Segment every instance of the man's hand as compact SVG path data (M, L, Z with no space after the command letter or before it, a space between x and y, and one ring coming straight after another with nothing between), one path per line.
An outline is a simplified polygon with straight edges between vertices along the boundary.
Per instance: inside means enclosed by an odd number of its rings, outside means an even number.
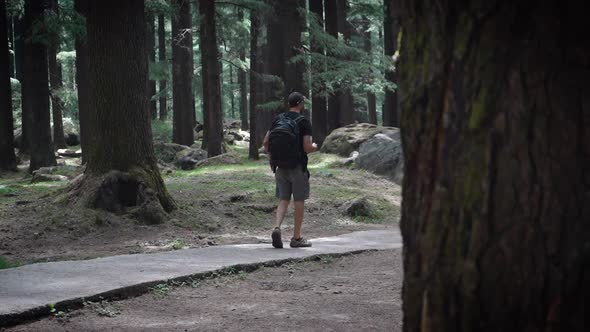
M312 146L314 150L315 151L313 152L318 151L318 147L316 143L312 143Z

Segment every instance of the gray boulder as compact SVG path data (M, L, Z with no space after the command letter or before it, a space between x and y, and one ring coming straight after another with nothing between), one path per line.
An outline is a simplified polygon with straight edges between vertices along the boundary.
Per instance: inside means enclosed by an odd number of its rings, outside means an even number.
M206 159L208 155L206 151L196 147L192 147L181 151L176 154L176 166L184 170L189 170L194 169L197 163Z
M61 175L53 174L35 173L32 178L31 181L33 183L41 182L62 181L66 181L69 179L65 176Z
M393 137L382 134L377 134L359 146L359 154L355 161L355 168L364 169L376 174L383 175L396 183L401 184L403 177L403 157L401 141L399 133Z
M321 152L337 154L343 157L348 157L354 151L358 151L360 145L375 135L380 133L390 137L399 137L399 129L392 127L383 127L365 123L361 123L357 124L353 124L333 130L326 138L321 148Z
M373 209L370 203L365 197L354 199L345 203L341 207L341 212L345 215L352 217L367 216L367 217L373 215Z

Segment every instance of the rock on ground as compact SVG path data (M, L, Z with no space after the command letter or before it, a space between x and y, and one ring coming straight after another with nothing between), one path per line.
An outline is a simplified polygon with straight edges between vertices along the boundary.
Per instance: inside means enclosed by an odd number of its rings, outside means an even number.
M165 164L174 163L177 159L177 153L181 151L189 149L188 146L172 143L156 142L154 144L154 150L157 160Z
M177 152L176 157L176 163L175 161L176 166L182 168L180 169L187 170L194 169L199 162L205 160L208 156L207 151L201 149L196 147L193 147Z
M337 154L344 157L348 157L353 151L357 151L362 143L375 135L380 133L390 137L399 136L399 129L392 127L383 127L365 123L358 124L353 124L333 130L326 138L321 148L321 152Z
M342 213L351 217L366 216L371 216L373 213L373 209L370 203L367 198L363 197L361 198L354 199L343 204L341 208L342 209Z
M401 184L403 177L403 157L401 141L398 131L395 135L387 136L383 134L377 134L360 145L359 150L359 154L354 163L356 168L367 170L376 174L383 175L396 183Z
M31 180L32 183L42 182L63 181L67 181L68 179L66 176L54 174L34 173L33 177Z
M195 166L195 168L198 167L216 165L238 164L242 163L240 156L238 154L231 152L225 153L217 156L205 159L198 162Z

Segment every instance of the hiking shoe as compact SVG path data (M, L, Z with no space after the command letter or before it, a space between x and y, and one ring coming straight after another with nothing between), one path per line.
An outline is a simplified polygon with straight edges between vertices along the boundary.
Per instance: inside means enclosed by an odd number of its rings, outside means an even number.
M305 239L301 237L301 238L298 239L292 238L290 243L290 247L295 248L310 247L312 246L311 242L309 242Z
M281 236L281 231L278 227L274 229L271 236L272 238L272 244L274 248L283 248L283 244Z

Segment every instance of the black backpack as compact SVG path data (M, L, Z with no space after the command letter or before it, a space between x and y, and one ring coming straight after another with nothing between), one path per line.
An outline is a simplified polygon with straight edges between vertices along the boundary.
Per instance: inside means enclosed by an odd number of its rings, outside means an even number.
M292 169L302 164L302 160L303 150L299 127L299 123L304 117L300 115L296 118L292 118L286 113L282 113L274 120L270 130L269 139L269 150L271 157L271 164L274 171L277 167L287 169Z

